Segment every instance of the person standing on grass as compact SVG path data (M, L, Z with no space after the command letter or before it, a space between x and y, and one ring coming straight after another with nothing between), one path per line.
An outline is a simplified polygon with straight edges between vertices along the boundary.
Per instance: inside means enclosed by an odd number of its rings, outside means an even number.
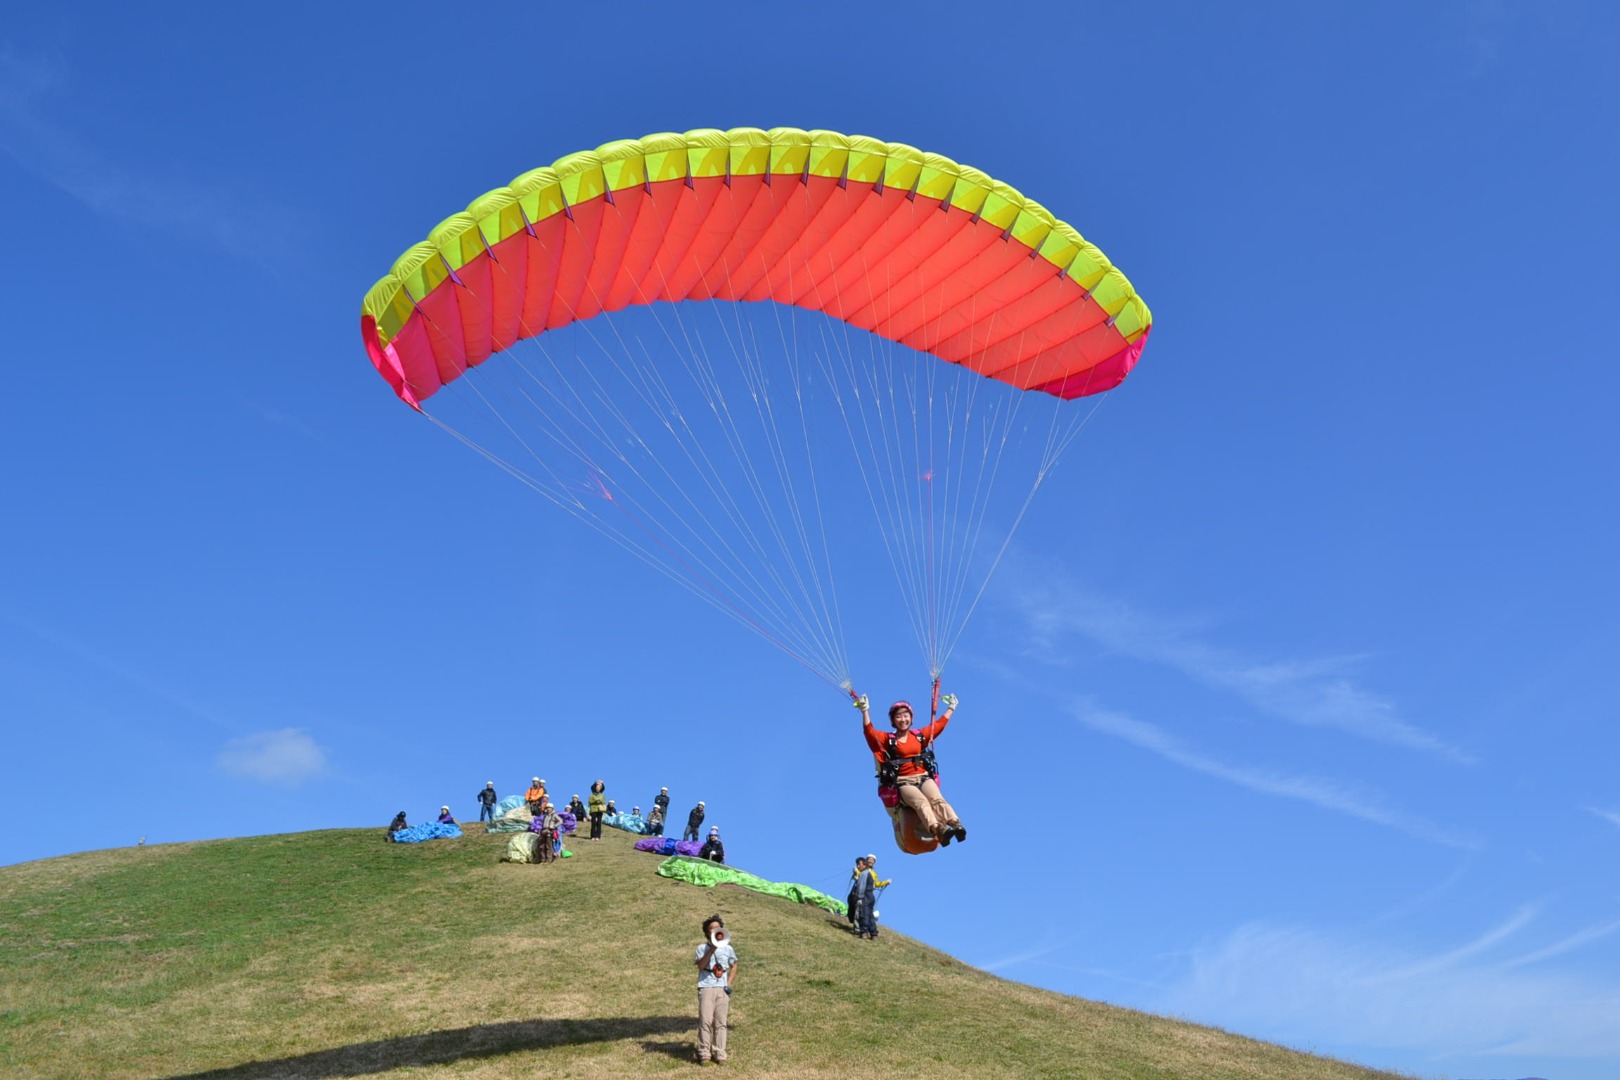
M868 866L865 856L857 856L851 878L851 884L846 903L846 917L852 929L859 933L859 911L861 880Z
M705 817L705 805L704 801L699 801L689 813L688 821L682 837L683 840L698 841L700 829Z
M600 840L602 833L602 824L603 816L607 811L608 803L605 796L605 783L599 779L592 784L588 804L588 810L591 824L589 839L594 840Z
M539 816L542 812L542 805L546 798L546 790L544 780L538 777L533 777L531 784L525 795L525 801L532 815Z
M561 819L548 798L542 801L541 826L539 833L538 854L540 863L549 863L556 860L556 844L561 826Z
M477 798L480 808L480 814L479 819L480 823L494 820L494 808L499 801L493 781L487 781L484 789L478 792Z
M869 854L857 863L859 869L854 890L857 900L856 929L860 938L874 941L878 935L875 904L878 890L891 883L886 880L880 880L876 877L875 866L877 859L876 854Z
M727 1041L729 1005L738 959L729 939L722 919L717 915L711 915L702 924L703 943L695 950L695 965L698 969L698 1004L699 1018L697 1060L699 1065L722 1064L728 1060Z
M667 816L670 799L667 787L662 787L659 794L653 801L653 805L664 812L665 818Z

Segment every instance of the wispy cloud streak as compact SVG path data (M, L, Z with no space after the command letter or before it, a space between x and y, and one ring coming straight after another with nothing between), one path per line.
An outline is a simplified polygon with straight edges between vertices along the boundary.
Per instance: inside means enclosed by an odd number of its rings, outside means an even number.
M1257 662L1197 638L1192 624L1152 618L1114 600L1101 598L1070 582L1047 579L1039 588L1016 589L1016 602L1049 659L1057 661L1068 653L1057 645L1063 635L1078 634L1116 654L1166 666L1204 684L1230 692L1264 713L1298 725L1338 730L1362 738L1430 753L1461 762L1471 762L1469 755L1435 735L1402 720L1391 702L1358 686L1345 673L1357 658L1327 658L1299 661Z
M0 44L0 151L29 173L64 192L103 217L172 230L191 239L205 241L263 267L287 266L296 248L297 221L280 208L180 176L159 174L113 163L89 141L52 117L50 106L72 84L68 65L50 56L26 54Z
M1585 975L1521 970L1527 959L1491 960L1490 955L1526 932L1533 922L1533 912L1520 911L1476 940L1437 956L1415 955L1380 942L1290 926L1255 923L1240 927L1215 945L1194 952L1186 975L1151 1006L1266 1038L1295 1043L1375 1046L1425 1050L1437 1058L1526 1055L1572 1059L1620 1056L1620 987ZM1611 929L1597 926L1528 956L1550 956L1601 936Z
M1054 944L1038 946L978 965L984 970L993 972L1034 962L1061 951L1069 945L1069 940Z
M1620 812L1606 810L1595 808L1589 808L1592 813L1613 825L1620 828Z
M1503 968L1512 968L1530 965L1572 952L1588 944L1609 936L1620 929L1620 920L1606 924L1587 928L1569 936L1553 944L1515 958L1505 963Z
M97 670L135 686L175 709L192 717L222 728L229 728L230 724L210 710L174 691L143 673L108 657L71 638L8 608L0 607L0 620L28 633Z
M1388 807L1380 797L1360 792L1337 780L1316 776L1282 773L1245 765L1228 763L1198 751L1157 725L1081 703L1071 710L1078 721L1094 731L1120 738L1180 766L1244 787L1257 793L1293 799L1407 833L1419 839L1459 849L1477 850L1482 842Z

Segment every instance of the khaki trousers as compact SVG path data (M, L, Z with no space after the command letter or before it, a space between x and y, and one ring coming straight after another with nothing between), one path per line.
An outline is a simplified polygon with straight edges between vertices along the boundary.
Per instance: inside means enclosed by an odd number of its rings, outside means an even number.
M918 783L915 778L901 777L897 783L898 796L901 802L915 813L927 831L937 836L943 826L958 823L958 818L955 811L944 799L936 783L931 777L923 776Z
M730 999L723 987L699 987L698 992L699 1020L697 1057L701 1061L714 1060L727 1061L727 1027Z

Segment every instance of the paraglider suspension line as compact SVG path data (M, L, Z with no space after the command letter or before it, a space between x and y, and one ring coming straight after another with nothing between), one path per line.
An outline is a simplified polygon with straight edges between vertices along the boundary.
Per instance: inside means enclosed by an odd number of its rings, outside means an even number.
M601 496L617 508L643 533L719 602L720 606L798 662L819 679L839 689L845 689L811 664L790 646L763 626L742 609L723 591L718 588L659 537L657 533L638 520L620 500L616 499L598 474L592 475Z

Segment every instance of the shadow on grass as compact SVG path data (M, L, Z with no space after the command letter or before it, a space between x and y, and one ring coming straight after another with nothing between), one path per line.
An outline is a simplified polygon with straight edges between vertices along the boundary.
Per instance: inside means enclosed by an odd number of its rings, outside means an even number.
M620 1040L695 1031L695 1017L660 1016L583 1020L570 1019L508 1021L361 1043L328 1050L174 1076L170 1080L315 1080L368 1075L404 1067L433 1065L551 1047Z
M695 1061L695 1039L688 1039L681 1041L660 1041L648 1040L641 1043L642 1048L645 1052L662 1054L680 1062L691 1063Z

